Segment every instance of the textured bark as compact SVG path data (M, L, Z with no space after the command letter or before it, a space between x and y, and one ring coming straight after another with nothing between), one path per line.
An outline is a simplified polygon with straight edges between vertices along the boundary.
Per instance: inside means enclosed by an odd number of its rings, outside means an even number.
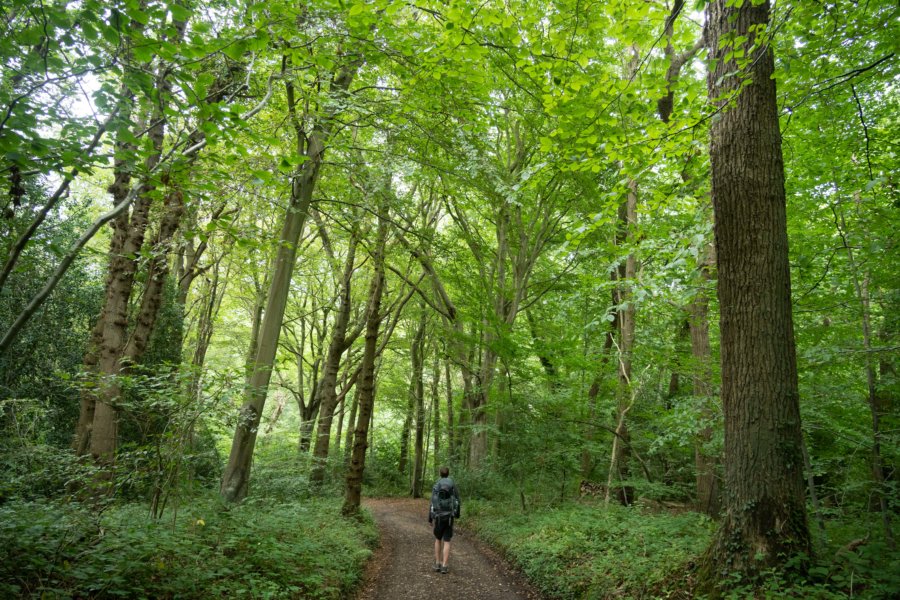
M313 193L324 157L325 145L333 125L334 113L322 117L308 137L298 134L298 147L306 146L306 161L300 166L291 184L291 197L280 236L274 271L270 285L266 307L260 332L260 341L253 371L240 412L228 461L224 470L219 493L227 502L237 502L245 498L248 492L250 470L257 430L266 398L296 257L296 248L305 223ZM331 84L332 95L336 97L346 92L356 72L358 64L354 63L336 74Z
M148 225L151 200L149 194L142 194L135 203L130 214L115 220L103 310L98 321L99 333L97 346L95 372L108 376L119 375L120 361L127 338L128 318L128 307L138 266L137 257L143 244L145 233ZM94 458L106 462L111 462L115 453L117 436L117 412L111 405L116 389L102 388L92 399L93 409L90 427L79 431L78 449L89 450ZM120 193L128 194L127 188L121 192L116 189L113 194L116 201ZM82 409L90 413L89 403L82 403ZM84 423L87 419L81 415L78 423ZM94 357L88 357L85 362L91 361ZM117 176L117 183L123 179Z
M143 355L154 329L159 311L162 303L164 286L169 273L169 255L171 241L181 222L184 212L183 194L179 189L173 189L167 194L165 202L165 212L155 239L150 247L152 256L147 266L147 278L136 322L123 354L123 360L127 366L136 363Z
M139 257L149 222L149 212L154 192L159 182L156 178L146 178L138 185L137 196L130 218L122 217L115 220L116 234L122 236L121 246L118 241L111 243L111 249L118 247L119 253L111 256L104 310L100 318L103 323L97 370L102 375L114 377L120 373L123 357L127 361L136 360L142 353L151 332L159 306L159 298L153 296L153 289L139 317L144 319L135 330L139 336L134 346L127 349L133 356L122 356L126 349L127 313ZM103 463L113 463L117 445L118 425L118 412L114 405L120 393L119 387L114 382L101 386L94 407L89 446L93 457ZM157 67L156 92L147 135L152 149L143 162L145 171L152 174L161 161L166 128L165 110L172 92L169 65L162 63ZM119 151L114 163L114 180L108 191L113 195L115 205L124 201L131 191L128 187L131 166L128 162L130 142L117 143ZM164 218L162 234L170 235L178 226L182 213L180 193L174 204L177 208L166 213L174 219ZM177 43L182 38L186 23L176 20L172 40Z
M130 291L136 267L135 261L125 261L123 249L129 234L130 214L126 212L115 219L112 223L113 232L110 240L108 269L105 280L103 305L99 316L92 330L83 361L84 371L91 373L97 372L108 319L114 309L113 304L115 299L114 288L126 288ZM135 149L130 143L122 140L120 135L115 144L114 161L114 180L107 190L112 196L114 206L120 204L128 194L131 180L131 169L125 157ZM73 448L78 455L85 455L90 447L95 409L96 395L94 390L83 390L80 399L80 412L73 441ZM133 205L132 214L143 215L144 228L146 226L146 216L149 209L149 199L141 198ZM132 115L133 94L128 93L123 99L122 118L127 121ZM135 232L143 236L143 231ZM141 223L140 217L137 222Z
M712 589L726 572L749 577L768 567L781 567L798 553L811 554L806 514L796 360L792 318L783 166L775 89L773 53L767 43L755 49L756 28L769 22L769 2L756 6L746 1L741 8L729 7L727 0L716 0L708 5L709 95L720 111L711 126L712 199L714 206L721 339L722 401L725 417L725 511L719 532L704 558L699 575L700 588ZM748 61L745 72L752 82L741 89L741 79L731 74L739 66L723 58L732 48L718 43L728 36L741 36Z
M348 515L358 514L360 508L362 484L370 425L374 415L375 379L375 363L378 352L378 338L381 321L380 311L385 279L384 268L384 249L387 226L385 220L380 218L374 260L374 272L370 287L366 321L364 351L361 368L361 382L357 391L358 401L358 412L346 482L345 497L341 514Z

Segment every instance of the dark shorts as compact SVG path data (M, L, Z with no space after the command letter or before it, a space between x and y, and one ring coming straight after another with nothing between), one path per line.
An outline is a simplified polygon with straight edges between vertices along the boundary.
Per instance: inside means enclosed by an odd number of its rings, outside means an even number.
M449 542L453 535L453 518L449 517L436 517L434 521L434 532L435 538L444 541Z

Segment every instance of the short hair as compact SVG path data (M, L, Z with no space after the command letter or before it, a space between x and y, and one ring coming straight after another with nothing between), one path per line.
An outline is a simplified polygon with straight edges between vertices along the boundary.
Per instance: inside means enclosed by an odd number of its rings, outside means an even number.
M448 477L449 475L449 468L445 466L444 466L440 468L440 476L443 477Z

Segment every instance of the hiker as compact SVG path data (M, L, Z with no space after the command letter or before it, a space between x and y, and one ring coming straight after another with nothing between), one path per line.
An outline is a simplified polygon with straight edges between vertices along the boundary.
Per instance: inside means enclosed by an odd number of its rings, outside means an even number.
M433 486L428 520L429 524L433 524L433 532L435 537L434 550L435 560L433 570L444 574L448 573L448 566L450 551L450 541L453 535L453 520L460 517L460 502L458 490L454 482L449 476L449 468L445 466L440 469L440 478Z

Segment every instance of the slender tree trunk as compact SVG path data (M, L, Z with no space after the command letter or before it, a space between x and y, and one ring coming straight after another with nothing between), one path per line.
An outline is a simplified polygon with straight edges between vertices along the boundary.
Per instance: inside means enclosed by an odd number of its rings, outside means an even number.
M454 420L453 394L449 354L445 354L444 359L444 375L447 410L448 449L448 463L454 466L459 458L458 441Z
M245 380L248 385L254 370L255 360L258 352L260 327L266 302L266 298L265 291L258 289L254 299L254 305L252 306L250 339L248 345L245 360ZM263 286L267 285L264 280Z
M408 469L409 443L410 433L412 429L412 425L414 406L414 400L412 390L408 390L404 419L401 429L400 446L400 450L398 462L398 473L406 474Z
M347 429L344 444L344 450L345 458L349 459L350 454L352 447L358 409L358 393L353 393L352 398L351 407L349 416Z
M875 487L875 497L881 514L885 538L890 548L895 548L895 541L893 536L885 482L884 464L881 452L881 433L880 421L883 411L876 384L876 369L873 357L871 325L870 321L871 313L867 272L861 279L853 248L847 238L847 228L843 213L839 214L832 206L836 225L846 251L859 306L864 349L867 390L867 401L870 411L872 427L872 461L871 466Z
M126 364L134 364L142 357L155 327L157 315L162 304L164 287L169 273L170 262L168 258L172 239L180 224L184 213L183 193L178 189L171 189L165 198L165 212L155 239L151 247L152 257L147 266L147 277L141 303L135 325L124 351L123 358Z
M827 546L828 539L825 524L824 518L822 514L814 479L814 474L806 442L805 435L801 445L802 453L811 503L813 508L813 512L819 533L819 542L817 546L817 550L824 550Z
M250 470L257 430L264 405L275 357L292 275L296 260L297 245L309 211L309 207L324 157L325 145L333 125L334 113L322 117L306 140L305 160L292 180L291 197L279 239L274 271L270 285L266 307L260 331L260 340L253 371L240 413L228 461L224 470L220 490L221 496L228 502L237 502L245 498L248 492ZM336 74L331 84L331 92L336 96L346 92L359 66L355 62ZM298 149L302 149L304 137L298 133ZM293 88L289 87L289 96L293 96Z
M375 367L379 330L381 322L380 310L385 281L384 266L384 249L387 231L387 224L383 218L379 218L378 237L374 258L374 272L370 287L366 321L364 351L362 361L361 382L357 391L358 413L352 448L346 481L346 491L341 513L348 516L358 514L360 508L362 483L365 466L366 451L369 444L370 425L374 416L375 380Z
M427 323L427 313L422 305L420 319L413 340L411 350L411 382L410 389L415 409L415 434L413 476L411 490L412 498L420 498L422 494L422 482L424 474L424 453L425 449L424 434L426 418L424 406L424 346Z
M471 418L471 432L469 442L469 466L476 469L488 454L488 417L487 410L490 389L493 381L494 371L497 356L491 349L485 348L483 355L478 385L473 391L471 398L470 410Z
M438 475L441 432L439 383L440 379L440 361L437 348L435 346L434 350L432 376L431 385L431 400L433 443L433 466L434 476Z
M198 399L202 385L202 373L208 348L213 334L213 324L225 292L226 284L220 285L220 259L213 263L212 277L208 285L208 296L202 307L202 312L198 320L197 331L197 339L191 362L192 370L190 389L190 397L193 401ZM227 271L223 280L227 281Z
M247 495L252 454L273 365L291 278L296 258L296 246L302 231L318 168L294 185L299 188L288 209L279 241L274 273L271 282L253 369L248 384L233 441L230 455L221 481L221 495L226 501L235 502L242 500Z
M708 5L709 95L721 112L712 122L710 147L721 332L722 400L725 418L725 514L718 534L704 557L698 577L701 590L712 591L725 571L749 577L769 567L781 567L798 554L809 556L811 548L806 516L798 387L792 316L783 166L775 87L773 54L768 42L752 47L769 23L769 4L744 2L740 8L730 6L728 0L715 0ZM735 39L744 40L738 49L744 49L751 85L743 86L734 60L724 60Z
M356 247L358 242L358 233L355 232L351 239L342 276L339 306L337 311L330 341L323 367L322 377L317 388L317 403L319 407L318 424L313 456L314 463L310 478L311 482L317 485L324 481L326 464L329 454L332 422L337 402L337 382L341 362L341 358L348 346L347 333L351 309L351 285L354 268Z
M598 368L588 392L588 423L585 429L585 447L582 452L581 459L581 475L583 479L590 480L594 471L594 462L592 456L592 448L597 428L594 424L597 418L597 399L602 387L605 368L609 362L616 334L619 328L619 311L613 311L613 318L605 337ZM618 275L614 271L611 275L611 280L616 281ZM617 293L613 291L612 298L615 305Z
M631 288L636 280L637 260L635 253L631 250L620 268L617 292L617 300L619 321L618 374L616 424L608 476L605 501L608 502L611 494L616 494L621 502L628 506L633 500L633 493L630 486L615 486L614 481L626 481L630 477L629 464L630 439L626 417L634 400L634 392L632 377L632 354L634 346L636 309L633 301ZM617 244L634 244L636 222L637 192L637 182L629 179L627 199L619 208L619 230L617 234Z

